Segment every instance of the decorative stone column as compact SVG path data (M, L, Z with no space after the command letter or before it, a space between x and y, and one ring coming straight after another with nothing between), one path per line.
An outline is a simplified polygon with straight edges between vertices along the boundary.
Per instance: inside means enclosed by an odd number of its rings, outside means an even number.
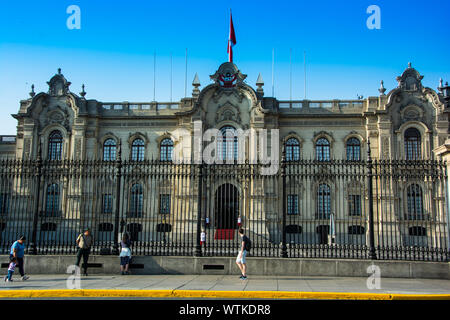
M449 235L450 229L449 223L450 221L450 208L449 204L450 194L450 178L449 174L450 170L450 137L448 137L444 144L440 146L433 150L435 153L437 159L445 162L446 166L446 191L445 189L446 195L446 208L447 214L446 218L447 232L447 248L450 252L450 233Z

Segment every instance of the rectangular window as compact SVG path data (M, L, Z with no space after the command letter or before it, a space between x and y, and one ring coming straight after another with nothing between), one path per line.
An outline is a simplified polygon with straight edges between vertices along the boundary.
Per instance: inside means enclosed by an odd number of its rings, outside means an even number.
M106 214L111 214L113 210L113 199L112 194L104 194L103 197L102 208L102 212Z
M0 194L0 215L5 215L8 213L9 205L9 198L7 193L4 193Z
M287 214L290 215L297 215L299 214L298 201L298 195L288 195L287 198Z
M423 219L422 200L422 198L418 196L412 196L408 195L407 200L408 213L407 218L410 220L419 220Z
M160 211L159 209L160 214L170 214L170 205L171 199L170 194L161 194L160 197L160 207L159 205Z
M361 196L359 195L349 195L348 201L349 215L352 216L361 216Z
M131 197L130 213L131 217L141 217L143 214L143 194L141 193L137 193L139 194L132 194Z
M59 193L59 186L56 184L52 184L47 187L46 204L46 216L50 216L54 217L59 215L59 208L60 204Z

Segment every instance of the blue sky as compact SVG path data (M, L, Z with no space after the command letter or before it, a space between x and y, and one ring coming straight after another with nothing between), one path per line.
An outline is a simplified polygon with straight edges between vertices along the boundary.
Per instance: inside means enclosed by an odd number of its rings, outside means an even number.
M17 112L20 99L27 99L31 84L35 84L37 92L48 90L47 82L60 67L68 80L72 82L71 90L78 94L82 83L86 84L87 98L103 101L153 101L153 56L156 51L156 101L170 101L170 54L173 58L173 87L172 100L176 101L184 96L185 60L185 49L188 48L188 96L192 90L191 83L196 71L203 87L210 83L209 77L227 57L226 51L229 25L229 10L232 9L237 42L234 51L234 61L243 73L248 75L247 82L254 87L259 72L264 77L266 96L272 96L272 49L275 49L275 96L280 99L289 99L290 50L292 49L292 99L304 99L303 51L307 56L307 99L355 99L357 95L374 96L378 94L379 82L383 80L388 91L396 86L395 77L401 74L410 62L424 76L423 85L436 89L440 76L446 81L450 80L450 44L448 40L450 0L410 1L353 0L341 1L239 1L235 0L211 1L150 1L36 0L32 1L2 1L0 5L0 134L16 134L16 121L9 115ZM78 5L81 10L81 30L69 30L65 24L70 15L65 12L69 5ZM381 30L369 30L365 23L370 16L366 11L370 5L378 5L381 10Z

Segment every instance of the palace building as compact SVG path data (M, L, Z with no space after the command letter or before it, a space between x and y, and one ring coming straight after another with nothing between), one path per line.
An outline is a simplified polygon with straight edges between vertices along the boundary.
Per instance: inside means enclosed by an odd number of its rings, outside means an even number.
M446 168L440 153L449 135L449 87L441 82L437 91L422 85L423 76L410 65L397 79L399 85L388 93L381 83L378 96L357 100L303 100L287 101L265 96L263 79L259 76L254 88L245 81L246 77L235 64L226 61L211 77L211 83L201 89L198 77L193 80L192 96L177 102L105 102L87 98L84 87L78 95L71 91L70 83L60 70L50 79L48 92L30 93L30 98L20 101L20 109L13 116L18 122L16 136L1 136L0 155L3 166L0 184L2 246L20 231L27 232L37 251L59 250L72 241L74 234L87 225L93 229L100 250L114 247L114 238L119 232L129 231L143 254L191 254L192 249L205 255L228 254L236 240L236 229L241 224L254 240L254 255L272 255L309 256L324 245L333 257L341 249L344 255L350 255L349 246L358 252L355 256L365 256L372 244L380 255L389 255L394 248L406 256L406 248L418 247L425 251L424 260L435 251L437 257L448 252L448 225ZM173 163L174 156L195 159L193 140L180 132L194 133L195 122L200 123L203 131L214 128L223 133L252 129L279 130L279 141L267 150L278 145L280 169L274 175L262 176L254 168L265 164L233 163L239 155L248 160L261 146L238 149L236 137L225 135L217 141L218 156L232 161L226 164ZM206 245L197 243L201 233L206 233Z

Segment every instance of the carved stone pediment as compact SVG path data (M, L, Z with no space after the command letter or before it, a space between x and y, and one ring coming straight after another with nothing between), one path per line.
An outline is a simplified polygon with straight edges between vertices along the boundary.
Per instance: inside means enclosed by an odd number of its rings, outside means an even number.
M41 117L41 122L43 126L43 127L54 124L58 124L64 127L69 131L71 130L70 121L70 116L67 110L63 108L58 105L43 109L47 111L44 116L45 117Z
M424 113L422 109L418 106L414 105L410 105L400 110L400 114L401 116L402 122L415 121L422 121Z
M212 97L213 100L216 104L222 96L233 97L237 99L240 104L243 100L245 96L240 90L221 90L219 87L214 93Z
M50 122L54 122L61 123L63 121L64 121L65 116L60 112L58 111L53 111L55 112L51 112L48 114L48 118Z
M215 122L218 123L224 121L233 121L240 124L241 122L241 117L239 108L238 108L232 104L228 101L223 105L219 107L216 114Z

